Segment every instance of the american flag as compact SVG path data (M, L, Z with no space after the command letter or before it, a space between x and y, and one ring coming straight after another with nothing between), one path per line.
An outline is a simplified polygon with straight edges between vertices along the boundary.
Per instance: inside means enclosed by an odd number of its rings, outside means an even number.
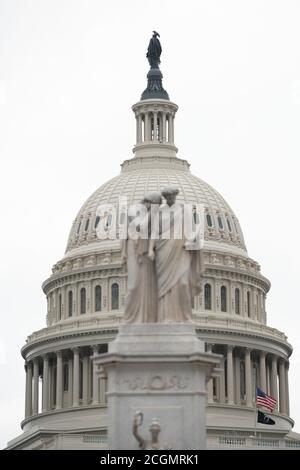
M269 395L268 395L260 389L258 387L256 390L256 402L257 406L261 406L266 408L270 410L272 412L274 409L276 405L277 401L275 398Z

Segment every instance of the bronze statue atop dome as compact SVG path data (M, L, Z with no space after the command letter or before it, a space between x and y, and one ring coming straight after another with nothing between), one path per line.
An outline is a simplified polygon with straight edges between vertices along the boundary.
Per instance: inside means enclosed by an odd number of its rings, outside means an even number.
M150 65L150 69L147 75L147 87L142 94L141 100L152 99L162 99L169 100L169 96L166 90L163 89L162 80L163 76L159 68L160 60L162 49L160 41L157 37L160 37L159 32L154 31L149 43L146 56Z
M159 33L155 31L153 31L153 35L151 39L150 40L146 56L148 60L151 67L152 68L159 68L160 61L160 57L162 50L160 42L158 38L159 37L160 37Z

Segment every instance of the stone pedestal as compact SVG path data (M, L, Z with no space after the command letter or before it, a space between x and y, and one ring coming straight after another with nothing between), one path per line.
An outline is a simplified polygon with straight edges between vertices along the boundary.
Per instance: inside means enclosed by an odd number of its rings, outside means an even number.
M151 436L149 430L152 421L155 417L160 424L159 449L174 449L179 450L202 449L206 448L206 399L207 391L206 384L212 374L218 374L219 355L204 353L204 343L197 338L193 324L121 324L118 336L109 346L109 352L104 355L94 357L96 373L106 374L108 381L107 395L108 403L108 439L109 449L139 449L139 445L132 432L135 413L141 411L144 417L143 423L138 429L139 434L147 441L146 448L151 450Z

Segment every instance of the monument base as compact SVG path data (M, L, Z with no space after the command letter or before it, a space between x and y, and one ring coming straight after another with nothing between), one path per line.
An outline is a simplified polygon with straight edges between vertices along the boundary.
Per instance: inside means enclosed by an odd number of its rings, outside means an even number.
M116 339L110 343L108 353L94 358L97 374L106 374L108 381L107 393L108 405L108 441L109 449L121 449L136 450L140 448L152 449L174 449L179 450L206 449L206 384L212 374L217 374L221 356L205 353L204 342L199 340L192 324L156 324L122 324ZM135 429L140 437L139 443L133 432L134 417L138 414ZM153 435L153 431L156 435L159 427L157 440Z

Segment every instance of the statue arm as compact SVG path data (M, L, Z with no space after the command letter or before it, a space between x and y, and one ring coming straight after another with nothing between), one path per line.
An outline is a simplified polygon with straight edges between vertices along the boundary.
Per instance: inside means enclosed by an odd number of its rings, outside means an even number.
M159 238L160 224L158 207L156 211L155 209L152 215L153 219L153 223L149 243L148 256L152 261L155 257L154 250L156 244L156 240Z
M155 242L155 238L150 238L149 245L148 253L148 257L152 260L153 260L155 256L154 252Z
M146 443L142 436L140 435L138 431L138 427L141 426L142 422L142 418L143 416L141 412L137 412L135 415L133 423L133 429L132 431L134 436L138 442L139 444L139 448L141 449L145 449Z

